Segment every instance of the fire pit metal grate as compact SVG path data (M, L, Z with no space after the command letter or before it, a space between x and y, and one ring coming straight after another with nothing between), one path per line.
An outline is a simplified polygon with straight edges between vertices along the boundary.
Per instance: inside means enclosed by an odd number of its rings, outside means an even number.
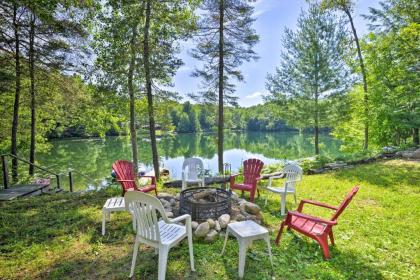
M181 191L180 196L180 203L179 214L190 214L193 221L201 222L205 221L210 218L216 220L223 214L230 214L231 208L231 192L218 188L211 188L201 187L199 188L192 188Z

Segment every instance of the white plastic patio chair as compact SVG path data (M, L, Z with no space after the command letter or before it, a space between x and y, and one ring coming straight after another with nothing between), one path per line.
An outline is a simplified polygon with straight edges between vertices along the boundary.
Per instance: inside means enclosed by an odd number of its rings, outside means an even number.
M203 162L200 158L189 158L184 160L182 168L182 190L186 189L188 185L188 183L198 183L200 187L204 187L205 185L204 167Z
M285 166L283 172L285 176L285 181L283 187L273 187L272 184L273 179L283 178L283 175L275 176L271 176L269 179L269 184L267 190L281 195L281 215L285 215L285 210L286 198L287 194L294 194L295 205L297 203L296 194L296 183L302 180L302 172L303 174L302 168L298 165L294 164L290 164ZM266 196L265 205L267 204L268 195Z
M132 211L135 218L137 227L130 277L133 276L140 242L148 245L154 247L159 254L158 275L158 280L165 280L167 262L169 250L186 237L188 237L191 270L195 272L194 263L191 222L191 216L186 214L173 219L167 218L163 206L158 198L141 192L133 191L128 191L125 195L126 208ZM186 219L185 227L176 223ZM158 213L161 217L161 220L158 220Z

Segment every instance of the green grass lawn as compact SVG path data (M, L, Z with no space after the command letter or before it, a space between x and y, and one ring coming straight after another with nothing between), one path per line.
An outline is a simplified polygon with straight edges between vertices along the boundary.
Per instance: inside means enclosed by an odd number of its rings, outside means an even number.
M331 260L324 261L319 246L312 240L292 232L285 233L279 246L273 245L274 268L271 269L264 241L256 242L248 252L245 270L245 279L419 279L420 252L419 248L420 232L420 163L392 160L320 175L304 176L303 181L298 187L298 199L307 198L337 205L354 185L360 185L361 189L339 220L334 232L336 244L331 250ZM0 279L128 279L134 236L130 222L130 216L126 213L112 214L111 222L107 223L107 234L103 237L101 233L102 206L106 198L119 194L118 188L100 192L84 194L66 194L29 198L0 204ZM237 279L238 247L235 239L229 238L226 256L219 256L224 242L221 238L211 244L194 241L196 272L192 273L189 268L188 249L186 242L171 250L168 262L167 279ZM136 279L157 279L157 259L152 248L141 246L137 260ZM281 219L279 215L279 197L270 194L268 206L263 208L266 226L270 228L273 242ZM327 211L308 206L305 213L327 216L331 214ZM290 196L287 205L289 209L297 208ZM264 191L262 197L256 200L257 205L264 206Z

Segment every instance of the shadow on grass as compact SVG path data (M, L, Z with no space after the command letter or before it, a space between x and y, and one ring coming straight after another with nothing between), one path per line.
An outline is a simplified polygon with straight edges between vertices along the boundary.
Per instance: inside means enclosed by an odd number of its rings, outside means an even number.
M385 278L380 271L373 266L369 265L370 261L361 255L357 255L351 252L342 252L339 245L334 246L330 246L331 260L324 260L321 250L317 243L309 239L301 237L289 232L288 235L293 237L282 240L278 247L272 243L273 261L274 266L271 271L267 249L264 242L256 241L247 253L245 268L244 279L286 279L376 279L380 280ZM230 238L228 242L227 253L223 256L225 272L229 279L238 279L238 248L236 239Z
M0 217L0 252L5 253L18 251L17 248L22 246L29 247L34 244L47 244L53 241L57 237L63 238L78 236L85 233L100 233L101 229L102 207L104 202L111 195L106 192L97 192L82 195L76 194L68 194L49 196L44 196L18 200L11 202L4 202L0 204L0 210L2 214ZM130 225L124 226L119 223L110 223L106 224L111 229L117 227L124 229L118 231L118 236L113 235L105 236L104 242L115 239L120 240L130 233ZM92 234L95 238L91 241L96 243L98 238L102 238L100 234Z

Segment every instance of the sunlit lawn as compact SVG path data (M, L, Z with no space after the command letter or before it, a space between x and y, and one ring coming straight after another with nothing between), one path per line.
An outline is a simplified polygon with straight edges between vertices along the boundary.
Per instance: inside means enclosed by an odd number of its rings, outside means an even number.
M321 175L305 176L298 190L298 199L309 198L337 205L353 185L360 185L361 189L350 206L341 217L335 229L336 246L331 249L332 260L324 261L318 245L308 238L289 232L285 234L279 247L273 244L274 266L271 270L264 242L256 242L248 252L245 271L245 279L416 279L420 273L419 227L420 211L420 163L394 160L361 166L355 168ZM46 279L127 279L129 273L134 235L130 223L130 216L126 213L113 214L111 222L107 223L107 235L101 237L101 209L106 198L120 193L118 189L97 193L48 196L25 199L0 204L0 279ZM196 273L189 272L188 251L186 242L171 250L168 264L167 279L237 279L238 251L237 243L232 237L228 243L226 256L221 256L222 238L211 244L194 242ZM157 258L151 248L142 247L137 260L136 279L157 279ZM279 197L270 194L268 207L263 208L265 220L272 233L273 242L280 222L279 209ZM318 209L307 207L307 213L329 215ZM289 196L287 205L289 209L296 207ZM256 201L259 205L264 206L264 191L263 196Z

